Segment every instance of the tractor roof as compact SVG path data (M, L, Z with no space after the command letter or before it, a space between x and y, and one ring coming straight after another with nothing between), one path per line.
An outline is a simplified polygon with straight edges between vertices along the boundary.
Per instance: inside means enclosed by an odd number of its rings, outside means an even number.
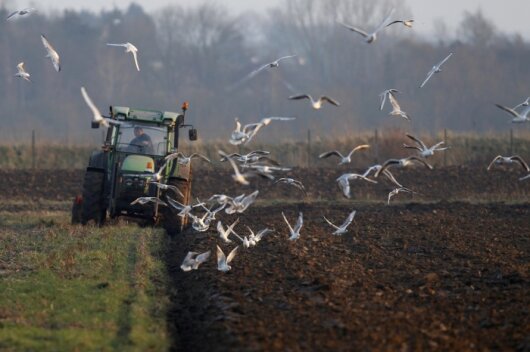
M132 121L137 121L147 123L154 123L158 124L162 123L167 124L176 123L178 118L183 116L182 114L174 112L165 112L153 110L149 110L126 107L115 106L111 106L110 109L112 118L119 120Z

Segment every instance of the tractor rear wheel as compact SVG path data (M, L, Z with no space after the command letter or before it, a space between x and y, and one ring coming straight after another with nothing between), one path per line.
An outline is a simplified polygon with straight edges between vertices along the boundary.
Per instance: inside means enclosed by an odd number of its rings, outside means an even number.
M182 217L177 215L178 211L170 206L163 208L162 213L163 217L162 224L168 235L172 236L177 235L187 228L188 224L188 216ZM191 202L191 188L192 184L191 175L191 170L188 179L187 181L186 179L173 177L168 180L167 184L175 186L181 191L184 197L179 196L170 191L172 198L185 205L189 205Z
M103 187L104 189L104 173L102 172L87 170L84 177L83 190L83 195L81 217L81 224L85 225L92 219L98 226L102 226L106 219L106 208L104 202Z

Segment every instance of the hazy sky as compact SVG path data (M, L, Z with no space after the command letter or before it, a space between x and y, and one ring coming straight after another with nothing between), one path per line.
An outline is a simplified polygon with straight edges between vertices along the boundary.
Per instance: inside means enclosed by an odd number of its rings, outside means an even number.
M416 28L423 33L428 33L432 31L432 24L435 19L440 18L446 22L449 27L453 27L461 21L463 11L475 12L480 7L487 18L492 20L498 28L507 33L521 33L526 39L530 38L530 27L527 19L530 12L530 0L406 0L405 2L412 11L416 21ZM116 6L122 8L128 6L131 0L40 0L36 1L28 0L7 0L8 4L16 4L20 7L28 6L32 3L41 9L52 7L56 9L68 8L98 10L102 8L108 9ZM264 11L269 7L279 5L286 0L205 0L222 4L238 12L252 10L257 12ZM186 5L205 2L201 0L137 0L136 2L149 12L168 4L177 4Z

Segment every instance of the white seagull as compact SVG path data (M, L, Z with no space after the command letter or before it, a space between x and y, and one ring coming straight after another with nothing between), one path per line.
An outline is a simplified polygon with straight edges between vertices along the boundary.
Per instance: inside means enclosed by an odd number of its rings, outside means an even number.
M373 32L369 33L356 27L339 22L339 24L340 24L351 31L355 32L363 36L366 43L373 43L377 38L377 33L381 30L388 26L391 16L393 15L394 9L392 9L390 13L380 24Z
M52 62L54 68L58 73L61 69L60 62L60 58L57 52L56 51L49 42L45 36L41 34L41 40L47 52L46 58L47 57L49 57Z
M351 158L353 154L357 151L368 149L370 146L367 144L362 144L364 145L359 145L355 147L346 155L341 154L340 152L336 150L325 152L319 155L320 159L329 157L330 156L337 156L342 159L341 160L338 165L342 165L344 164L351 163Z
M413 194L417 192L415 192L405 187L400 187L393 189L388 195L387 205L391 204L390 203L391 198L399 193L404 192Z
M227 258L221 248L217 245L217 266L218 270L223 272L227 272L231 270L231 266L228 264L232 261L236 254L239 247L239 246L235 247L229 254Z
M243 213L250 205L254 203L259 193L259 190L257 190L247 196L243 195L237 197L232 199L231 205L225 209L225 213L230 214L239 213Z
M427 147L424 142L417 138L409 134L406 134L407 137L414 141L417 145L418 146L412 146L405 144L403 144L404 149L405 148L418 150L421 157L427 158L433 155L435 151L443 151L448 149L448 147L439 147L445 142L443 141L442 141L430 147Z
M124 47L126 53L130 52L133 56L136 67L139 72L140 70L137 57L137 55L138 49L132 44L128 42L127 43L123 43L117 44L107 43L107 46L113 46L120 47Z
M291 226L284 213L282 211L282 215L285 221L286 222L290 232L290 235L289 240L293 241L299 239L300 237L300 231L303 225L303 213L299 211L299 216L295 225L294 230Z
M339 187L343 193L345 197L350 198L351 198L350 189L350 185L349 181L352 180L360 179L371 183L377 184L378 182L368 178L360 174L354 173L346 173L337 178L336 181L337 182Z
M189 165L192 159L197 158L201 159L209 163L211 163L210 159L209 159L205 156L199 153L194 153L188 156L187 156L181 152L178 152L170 154L164 158L165 161L177 159L177 163L184 165Z
M274 182L274 184L282 183L293 186L294 187L301 191L305 194L307 194L307 193L304 186L302 182L294 179L292 178L281 178Z
M196 207L203 206L204 204L205 203L200 203L192 205L185 205L167 196L167 200L169 204L170 205L180 212L177 215L183 218L186 216L191 214L191 210Z
M511 121L513 123L522 123L530 121L528 115L530 111L530 106L526 106L520 113L511 108L498 104L495 104L497 107L505 111L514 117Z
M387 169L386 169L381 172L388 178L388 179L398 187L403 187L395 178L391 172ZM379 164L375 164L377 165L370 166L361 176L368 177L370 173L374 172L376 172L383 167Z
M406 112L402 111L400 106L397 100L392 93L388 93L388 97L391 105L393 109L389 114L389 115L394 116L399 116L405 118L406 120L410 120L409 116Z
M321 108L324 102L327 102L335 106L340 106L339 102L327 96L321 96L318 100L314 100L311 95L307 94L302 94L300 95L294 95L289 97L288 99L293 100L307 99L310 100L313 109L318 110Z
M239 217L237 220L233 222L230 226L229 225L225 231L224 227L220 220L217 223L217 230L221 239L226 243L228 243L233 242L228 238L230 234L234 232L233 229L239 222Z
M86 103L92 112L93 114L93 122L102 125L106 127L109 127L109 123L106 118L104 118L99 110L88 95L85 88L81 86L81 93Z
M522 167L525 171L530 172L530 168L526 162L519 156L517 155L505 157L506 156L497 155L492 161L487 168L488 172L493 166L494 165L509 164L517 163L522 166Z
M30 74L25 70L24 66L24 62L21 62L16 66L18 71L15 75L17 77L19 77L29 82L31 82L30 78Z
M433 168L432 166L422 159L414 156L404 158L400 159L390 159L385 162L380 169L376 172L374 176L377 177L385 170L389 167L395 166L398 167L405 167L411 165L415 162L421 163L422 164L428 168L432 170Z
M22 16L30 14L32 12L36 11L36 9L34 8L23 8L25 9L17 10L13 12L9 15L8 15L6 19L8 20L9 19L16 15L18 16Z
M200 265L201 264L207 261L210 256L211 252L212 251L207 251L207 252L200 254L196 252L188 252L188 253L184 259L180 267L183 271L187 272L193 270L197 270Z
M259 242L260 242L263 237L268 234L274 231L273 230L268 228L267 228L260 230L256 235L254 232L250 227L246 226L247 228L250 232L250 234L248 238L251 245L254 246Z
M148 203L153 203L157 205L160 205L167 206L167 203L166 203L158 198L159 197L140 197L130 203L130 205L141 204L139 205L144 205Z
M387 98L390 94L398 93L400 92L396 89L392 89L394 88L385 90L380 94L379 93L380 101L380 110L382 111Z
M429 79L436 73L442 72L441 71L441 66L453 55L452 51L450 54L437 64L433 66L429 72L428 73L426 78L420 86L420 88L423 88Z
M298 55L287 55L289 56L284 56L277 59L271 62L266 64L255 70L245 77L243 80L248 79L253 77L261 71L268 68L275 68L279 67L279 62L286 59L295 57Z
M353 211L349 214L347 218L341 226L337 226L330 222L325 216L323 217L326 222L330 225L335 228L335 231L331 234L336 235L341 235L347 233L347 228L351 223L356 213L355 209L354 211Z

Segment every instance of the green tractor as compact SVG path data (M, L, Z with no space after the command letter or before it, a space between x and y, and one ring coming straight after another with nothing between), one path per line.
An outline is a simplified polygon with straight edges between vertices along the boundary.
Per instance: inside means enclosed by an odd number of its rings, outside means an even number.
M104 224L108 216L112 218L124 216L140 219L140 224L161 224L170 235L180 233L187 224L187 218L178 216L167 206L151 203L143 204L130 204L139 197L157 197L163 200L167 195L185 205L189 204L191 200L192 173L191 164L185 165L179 164L176 160L169 162L158 181L178 188L183 196L173 194L171 190L164 191L152 183L155 174L165 162L164 157L179 150L180 129L189 128L189 138L192 142L197 139L197 130L191 125L184 124L185 114L189 104L183 103L182 113L156 111L114 106L110 107L109 127L101 151L92 152L84 177L82 195L78 195L74 201L72 212L72 223L86 224L93 220L99 226ZM92 128L99 128L99 123L93 123Z

